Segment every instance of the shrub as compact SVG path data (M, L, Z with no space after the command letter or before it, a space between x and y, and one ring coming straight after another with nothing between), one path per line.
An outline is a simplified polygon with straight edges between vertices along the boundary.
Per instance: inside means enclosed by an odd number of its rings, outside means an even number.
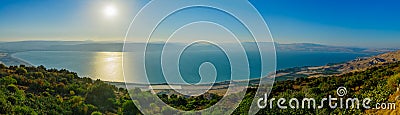
M17 100L18 99L12 96L11 96L7 98L7 102L8 100L12 105L16 104Z
M27 106L15 106L14 109L15 114L19 114L30 115L36 115L38 114L34 111L35 110Z
M22 75L23 75L27 74L27 70L24 68L21 67L16 69L17 74Z
M32 77L37 78L44 78L44 74L41 72L33 72L31 75Z
M7 86L7 90L13 93L14 93L19 90L19 88L13 84L11 84Z
M92 87L91 87L86 95L86 101L88 104L92 104L100 108L98 109L102 111L104 111L103 112L111 109L114 108L113 101L114 100L110 100L110 98L113 99L116 97L114 92L112 88L108 85L104 83L99 83L97 84L96 84Z
M394 88L398 87L398 85L400 82L400 74L395 74L397 75L394 75L388 78L387 81L387 85L389 89L396 89Z
M16 84L17 82L17 80L16 80L10 76L6 76L8 77L4 77L0 79L0 83L4 84L5 85Z
M95 111L90 114L92 115L102 115L102 113L98 111Z
M7 66L1 63L0 64L0 69L5 69L6 67Z
M3 92L0 92L0 114L3 114L10 113L12 109L12 107L11 103L7 100L5 94L4 96Z
M135 105L133 101L131 100L129 100L127 101L122 104L123 114L130 115L135 115L139 113L140 113L138 109Z

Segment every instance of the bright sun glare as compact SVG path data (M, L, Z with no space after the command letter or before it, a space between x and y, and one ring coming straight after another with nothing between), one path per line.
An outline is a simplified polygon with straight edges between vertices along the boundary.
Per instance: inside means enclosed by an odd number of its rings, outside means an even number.
M112 5L109 5L105 7L104 11L104 15L107 17L113 17L117 15L117 11L116 7Z

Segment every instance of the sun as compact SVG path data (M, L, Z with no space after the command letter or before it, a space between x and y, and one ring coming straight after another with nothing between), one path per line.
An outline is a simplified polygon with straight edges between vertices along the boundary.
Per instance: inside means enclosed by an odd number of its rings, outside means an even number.
M115 17L116 16L118 12L116 7L113 5L109 5L105 7L103 11L104 15L107 17Z

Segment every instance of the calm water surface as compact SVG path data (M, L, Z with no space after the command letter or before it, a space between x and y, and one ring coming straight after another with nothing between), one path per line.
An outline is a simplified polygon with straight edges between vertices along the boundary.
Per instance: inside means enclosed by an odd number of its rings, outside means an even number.
M84 77L89 77L93 79L99 79L109 81L124 81L122 65L122 52L92 52L70 51L31 51L29 52L22 52L14 54L13 56L24 60L34 65L43 65L48 68L67 69L78 73L79 76ZM328 63L335 63L342 62L354 59L358 57L370 56L367 54L341 53L313 52L277 52L277 69L281 69L300 66L315 66L324 65ZM129 82L141 83L146 81L143 65L143 58L134 52L124 53L124 55L129 57L130 60L126 60L130 71L127 71L130 73L126 80ZM183 66L188 66L184 70L190 72L183 72L182 76L187 78L188 81L196 81L197 78L192 76L193 72L198 72L198 67L193 67L190 65L196 65L196 59L190 59L185 62ZM217 81L231 80L230 73L216 70L221 76L217 76ZM213 55L214 52L199 52L191 54L194 58L203 58L208 55L208 56ZM161 83L166 81L159 78L161 76L153 76L148 79L153 83ZM160 73L162 70L155 69L153 70L149 70L148 73ZM224 65L222 62L227 61L221 58L222 70L223 68L230 65ZM214 79L203 78L205 82L212 82ZM259 77L256 75L249 75L252 78ZM244 79L247 77L236 77L236 79ZM239 72L245 70L234 70ZM178 80L173 82L181 83ZM272 70L272 68L267 68L267 70ZM160 62L154 61L155 64Z

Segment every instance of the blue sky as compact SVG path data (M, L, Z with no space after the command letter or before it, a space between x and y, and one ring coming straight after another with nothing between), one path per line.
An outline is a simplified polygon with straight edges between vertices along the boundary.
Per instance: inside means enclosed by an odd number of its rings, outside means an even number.
M376 1L370 1L366 0L362 1L340 0L331 1L325 0L265 0L249 0L260 12L266 21L271 31L275 41L282 43L318 43L332 45L348 46L367 47L398 47L400 42L400 17L399 13L400 9L400 2L395 0L391 1L384 0ZM70 41L75 40L114 41L121 41L131 20L136 13L148 0L42 0L0 0L0 41L42 40L66 40ZM104 17L104 8L110 5L114 6L117 11L116 15L112 17Z
M252 0L251 1L264 17L269 25L272 34L277 41L289 43L298 42L310 42L336 45L370 47L398 47L400 42L400 17L399 13L400 9L400 1L376 0L365 0L361 1L357 0L334 0L332 1L326 0Z

